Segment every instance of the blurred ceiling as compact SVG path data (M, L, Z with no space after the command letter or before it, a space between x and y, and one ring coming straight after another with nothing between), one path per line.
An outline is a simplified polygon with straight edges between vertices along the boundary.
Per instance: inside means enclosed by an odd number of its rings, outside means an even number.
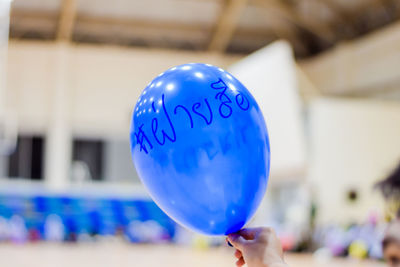
M20 39L62 40L78 43L101 43L158 48L168 48L203 51L207 50L226 53L250 53L277 39L286 39L292 44L297 58L310 57L327 49L344 40L351 40L400 19L400 0L112 0L13 0L12 5L10 31L11 38Z

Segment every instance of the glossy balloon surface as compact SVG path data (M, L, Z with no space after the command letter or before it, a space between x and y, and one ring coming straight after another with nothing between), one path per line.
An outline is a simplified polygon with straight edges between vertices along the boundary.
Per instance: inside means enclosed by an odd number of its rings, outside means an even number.
M208 64L192 63L171 68L154 79L143 91L138 100L133 112L131 128L131 150L134 163L140 178L151 196L163 211L180 224L197 232L214 235L227 234L239 230L254 214L265 192L269 175L270 150L267 130L261 110L248 90L234 77L226 71Z

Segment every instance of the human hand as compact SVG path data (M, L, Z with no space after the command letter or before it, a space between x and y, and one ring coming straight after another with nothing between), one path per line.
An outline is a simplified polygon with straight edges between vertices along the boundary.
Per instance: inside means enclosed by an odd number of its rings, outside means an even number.
M227 240L236 248L235 255L237 259L236 265L240 267L245 264L249 267L287 267L287 265L284 261L282 248L280 242L275 233L271 228L262 227L258 228L253 228L243 229L237 232L228 235Z

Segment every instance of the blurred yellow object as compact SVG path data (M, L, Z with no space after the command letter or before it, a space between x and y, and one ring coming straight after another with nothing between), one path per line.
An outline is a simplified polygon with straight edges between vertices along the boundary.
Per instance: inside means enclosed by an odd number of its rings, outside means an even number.
M400 202L396 199L391 199L386 201L385 214L385 219L388 223L389 222L396 218L397 212L399 209L400 211Z
M355 240L357 241L352 242L350 246L349 247L349 255L354 258L360 259L364 259L367 255L368 251L367 245L363 241L359 240Z
M205 236L197 235L196 235L193 240L193 247L199 250L207 250L209 248L209 244L208 240Z

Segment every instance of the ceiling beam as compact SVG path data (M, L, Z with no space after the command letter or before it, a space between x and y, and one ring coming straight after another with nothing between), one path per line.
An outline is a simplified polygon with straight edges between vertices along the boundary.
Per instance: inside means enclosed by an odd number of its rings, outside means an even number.
M75 30L83 32L85 29L92 30L96 33L101 31L103 28L103 32L108 32L112 27L117 33L118 30L130 32L132 35L140 32L161 31L174 31L180 34L187 34L192 31L195 34L203 33L206 34L214 29L211 26L202 24L184 24L179 22L157 21L149 21L132 19L108 17L100 17L83 14L79 14L76 18L74 24ZM51 31L55 30L55 25L58 19L58 15L52 12L38 11L29 11L18 9L12 9L11 24L19 30L19 31L35 29L39 31ZM257 38L269 31L271 29L259 28L242 28L238 27L236 31L238 35L249 38ZM280 27L276 30L280 30L284 27Z
M352 16L346 13L337 3L337 2L329 0L322 0L324 1L318 0L311 0L315 3L313 4L320 4L324 6L330 10L334 15L337 22L340 23L344 24L348 27L351 22L352 24Z
M79 14L76 20L76 25L74 41L79 41L86 36L90 38L99 38L100 42L110 40L117 42L122 42L132 40L140 40L150 46L169 46L174 47L174 42L178 44L183 42L189 44L196 50L203 50L208 48L209 42L209 33L215 28L209 25L199 24L184 24L175 22L161 21L160 22L104 17L102 18ZM268 28L241 28L239 27L235 29L235 36L238 39L246 40L246 43L255 47L266 44L265 40L267 36L274 36Z
M311 20L299 15L294 6L291 5L279 0L253 0L253 3L259 6L265 8L269 13L267 14L279 17L286 20L299 27L311 33L316 36L322 40L329 42L333 42L335 39L335 34L332 28L327 25L321 24Z
M186 24L174 22L162 21L149 21L123 18L107 17L98 17L85 14L78 14L75 20L74 27L74 41L81 42L88 40L108 43L129 44L133 40L139 40L151 47L155 47L159 46L177 48L181 42L191 45L195 49L200 50L207 49L209 44L209 33L215 28L209 25L199 24ZM306 54L306 49L303 44L296 35L296 29L292 25L274 17L267 17L270 27L252 28L237 27L235 30L235 40L231 39L237 47L239 39L246 44L243 48L239 45L239 49L251 51L250 47L259 47L268 43L268 39L275 39L277 38L289 40L293 45L297 54ZM22 38L26 35L32 32L45 36L45 39L55 39L57 32L57 24L59 19L59 15L53 12L37 11L29 11L18 9L13 9L11 19L11 38Z
M208 48L211 51L224 52L228 46L231 40L241 14L247 4L247 0L227 0L221 9L220 15Z
M18 39L30 34L33 32L43 36L47 36L46 40L47 39L54 39L56 31L56 22L58 18L57 14L50 12L34 12L13 8L11 12L10 21L10 38Z
M77 10L77 1L75 0L63 0L62 2L59 20L58 22L57 39L57 40L62 41L70 41L72 36L74 27Z

